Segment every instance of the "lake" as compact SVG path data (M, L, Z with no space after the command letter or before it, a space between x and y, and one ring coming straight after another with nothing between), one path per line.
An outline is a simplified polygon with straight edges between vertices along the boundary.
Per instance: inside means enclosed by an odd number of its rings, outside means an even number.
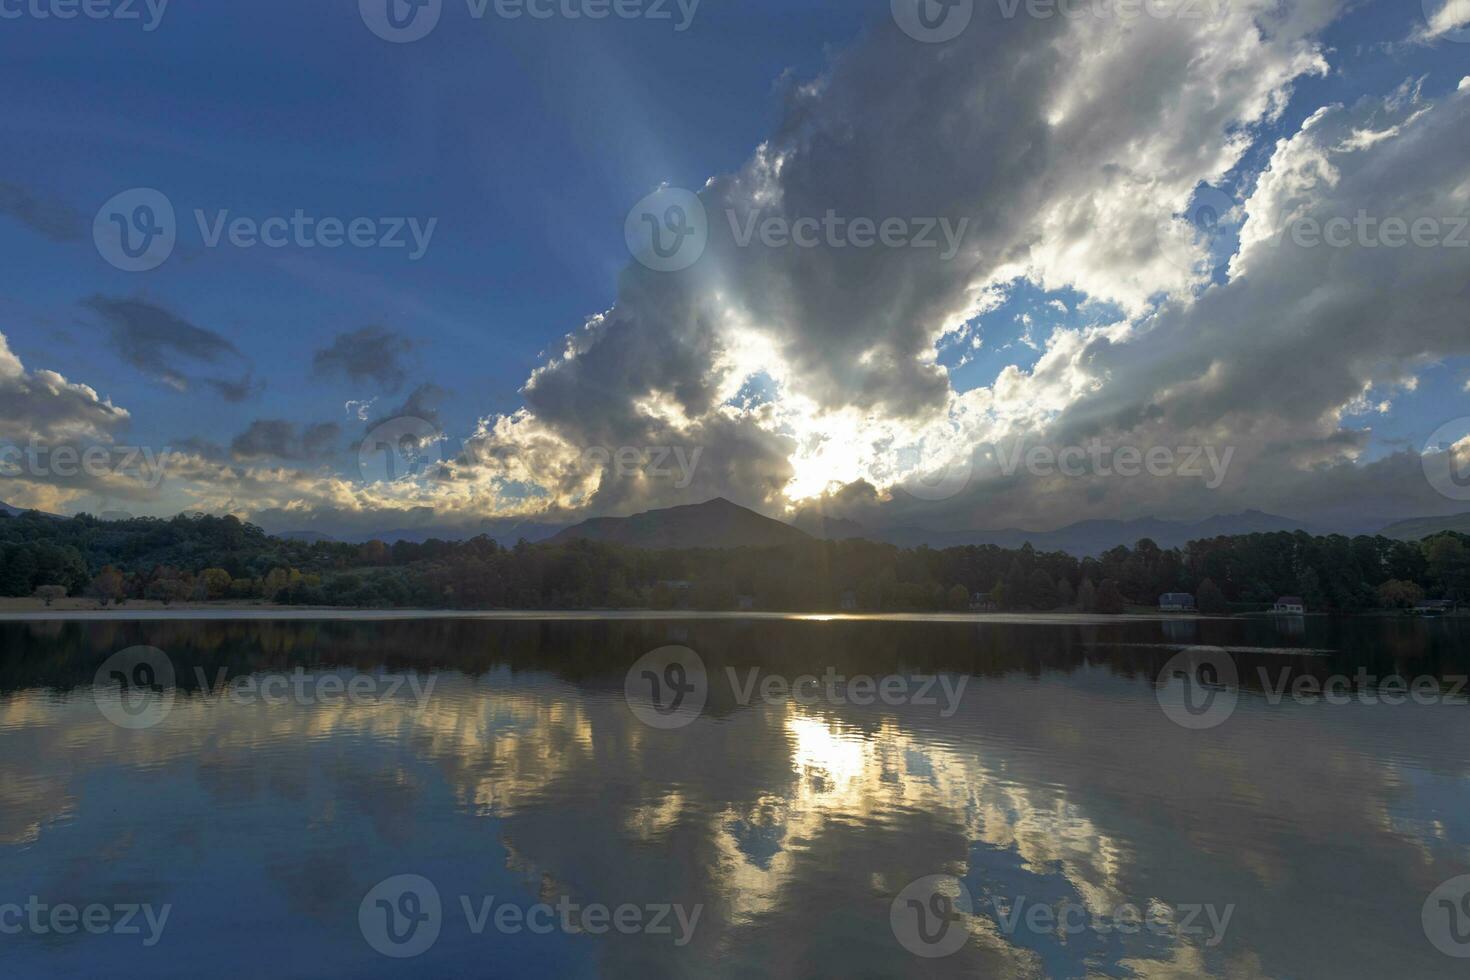
M0 957L6 977L515 977L520 976L1457 977L1470 966L1470 780L1470 627L1465 619L1000 620L651 618L11 622L0 625Z

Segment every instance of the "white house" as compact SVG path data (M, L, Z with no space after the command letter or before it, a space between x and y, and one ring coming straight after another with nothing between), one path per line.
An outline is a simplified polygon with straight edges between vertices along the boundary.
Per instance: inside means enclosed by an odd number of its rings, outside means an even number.
M1305 613L1303 598L1296 596L1281 596L1276 602L1272 609L1272 613L1300 615Z
M1167 593L1160 596L1159 607L1160 611L1181 612L1193 612L1196 608L1196 600L1192 594L1184 593Z

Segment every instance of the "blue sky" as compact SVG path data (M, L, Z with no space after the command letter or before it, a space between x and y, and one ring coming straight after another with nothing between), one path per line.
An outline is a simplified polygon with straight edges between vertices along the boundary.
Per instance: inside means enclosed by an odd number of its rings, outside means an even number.
M0 22L0 81L7 93L0 185L0 257L8 273L0 296L0 329L27 370L51 369L90 387L130 413L126 442L160 446L191 440L225 447L259 419L342 426L334 468L351 472L350 446L362 426L345 403L374 398L374 418L429 383L446 433L463 440L481 418L515 413L526 401L519 389L589 317L617 306L629 257L622 226L630 206L662 183L697 189L713 176L737 172L789 116L791 88L821 76L834 56L891 27L888 3L841 0L702 0L686 31L670 20L474 19L463 0L446 0L438 28L420 42L393 45L372 34L352 2L170 5L151 32L135 21L38 18L29 14ZM1426 22L1418 2L1355 2L1315 35L1331 71L1294 78L1285 112L1251 126L1252 144L1222 184L1243 198L1284 138L1324 105L1385 98L1408 79L1421 79L1425 101L1449 99L1470 67L1470 43L1406 43ZM956 394L985 388L1010 364L1031 372L1055 326L1075 332L1118 320L1124 307L1067 285L1054 291L1017 279L1001 302L938 352ZM435 220L423 258L382 248L204 248L193 210L263 219L300 210L315 217ZM1341 425L1375 432L1360 463L1421 442L1464 397L1470 359L1445 349L1417 369L1418 389L1374 391L1371 401L1392 400L1393 411L1345 417ZM178 212L179 246L163 266L141 274L113 268L92 245L91 219L111 196L138 186L162 191ZM125 300L144 302L226 342L191 355L169 347L128 357L102 307ZM314 354L369 326L400 336L401 380L391 383L314 368ZM233 401L209 380L236 386Z

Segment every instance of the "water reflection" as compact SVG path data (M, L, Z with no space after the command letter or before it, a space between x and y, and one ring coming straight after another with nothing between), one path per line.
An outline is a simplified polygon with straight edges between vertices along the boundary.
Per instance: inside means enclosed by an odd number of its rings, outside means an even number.
M1458 964L1432 949L1420 929L1420 904L1437 883L1470 869L1466 706L1273 704L1249 691L1228 723L1213 731L1181 731L1157 708L1152 680L1175 644L1201 642L1255 651L1241 661L1283 662L1274 623L1266 620L1093 626L806 622L34 624L0 627L0 903L33 894L59 901L172 902L170 930L154 950L116 936L0 936L16 975L151 976L236 975L458 975L492 963L499 974L1147 976L1452 976ZM692 942L680 948L655 935L472 935L459 912L459 895L520 902L676 903L704 908ZM972 677L953 715L922 705L741 701L727 670L819 674L828 665L848 674ZM1336 652L1305 667L1452 672L1465 646L1457 624L1383 624L1379 631L1314 619L1294 645ZM623 702L623 671L648 650L673 641L698 648L713 679L705 715L672 732L641 725ZM446 924L432 950L409 962L381 958L363 940L356 915L363 896L382 879L409 872L431 878L445 898ZM210 687L207 678L291 671L299 667L433 677L430 697L245 704ZM134 732L107 722L94 703L91 676L110 653L143 642L165 650L178 667L178 698L161 725ZM911 881L935 873L958 878L975 898L962 951L936 961L914 958L890 930L890 903ZM1018 906L1071 904L1092 924L1128 905L1178 925L1198 906L1233 910L1223 935L1027 928L1008 916Z

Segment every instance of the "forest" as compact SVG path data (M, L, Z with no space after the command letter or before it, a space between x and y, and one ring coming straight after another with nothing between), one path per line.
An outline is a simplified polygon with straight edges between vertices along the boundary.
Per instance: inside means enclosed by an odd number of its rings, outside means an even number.
M1193 592L1203 613L1258 611L1285 594L1302 596L1309 610L1348 612L1410 608L1424 598L1470 601L1470 537L1447 531L1413 543L1375 536L1313 536L1304 532L1257 534L1193 541L1183 548L1164 549L1146 539L1092 558L990 546L907 549L860 540L803 542L779 547L650 551L584 541L505 546L485 536L465 541L314 543L278 538L234 517L200 515L106 521L84 514L65 519L33 512L0 517L0 596L87 597L102 606L144 599L166 603L228 600L364 608L553 609L621 608L802 611L940 611L969 609L979 596L987 609L1121 613L1132 607L1153 607L1165 592Z

